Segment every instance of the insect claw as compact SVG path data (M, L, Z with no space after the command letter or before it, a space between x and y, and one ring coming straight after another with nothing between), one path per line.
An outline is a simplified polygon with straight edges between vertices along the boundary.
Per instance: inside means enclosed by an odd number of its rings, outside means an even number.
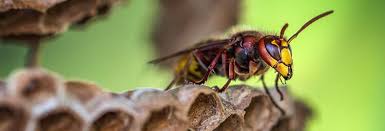
M214 91L219 92L220 90L218 86L214 86L213 89Z

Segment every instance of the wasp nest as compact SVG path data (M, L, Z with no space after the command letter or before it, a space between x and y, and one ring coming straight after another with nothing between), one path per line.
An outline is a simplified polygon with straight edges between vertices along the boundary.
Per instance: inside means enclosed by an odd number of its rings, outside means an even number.
M90 83L78 81L65 81L58 76L38 68L30 68L13 73L6 81L0 81L0 131L30 131L34 130L39 131L78 131L82 130L93 131L124 131L129 130L134 131L145 130L143 131L195 130L236 131L234 130L255 131L281 131L286 130L296 131L303 130L306 121L311 114L307 106L293 100L288 97L279 103L287 113L283 116L272 104L267 95L260 90L241 85L232 87L225 93L219 94L207 87L196 85L187 85L168 91L163 91L155 89L140 89L126 92L121 94L106 92L96 85Z
M42 38L42 37L54 35L66 31L69 26L75 24L80 24L84 23L89 20L95 16L104 14L116 3L120 0L0 0L0 37L4 38L28 40L31 39Z

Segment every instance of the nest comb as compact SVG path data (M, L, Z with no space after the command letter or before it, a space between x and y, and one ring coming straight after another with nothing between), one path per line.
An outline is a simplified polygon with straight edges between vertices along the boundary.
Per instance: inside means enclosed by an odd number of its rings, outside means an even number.
M278 110L274 107L266 94L260 90L242 85L234 86L230 88L224 93L219 94L207 87L199 85L185 85L169 91L163 91L156 89L140 89L129 91L122 93L113 93L104 91L96 85L88 82L63 80L60 76L40 68L29 68L14 72L5 80L0 82L0 131L6 131L10 130L17 131L78 131L82 130L89 131L139 131L143 130L147 131L186 130L209 131L233 131L237 130L252 131L300 131L304 129L306 122L311 115L309 107L289 97L283 101L279 102L280 106L288 113L283 117Z
M119 2L119 0L0 0L0 19L1 17L0 26L0 38L6 39L27 40L32 40L44 38L48 36L53 36L65 32L69 26L76 24L83 24L97 16L106 14L110 9L113 5Z

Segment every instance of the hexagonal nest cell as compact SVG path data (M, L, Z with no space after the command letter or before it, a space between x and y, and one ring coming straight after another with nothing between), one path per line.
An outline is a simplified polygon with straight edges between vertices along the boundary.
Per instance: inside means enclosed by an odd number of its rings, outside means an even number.
M160 110L151 112L151 114L150 116L144 125L142 129L145 131L159 131L178 130L182 130L186 128L187 126L186 122L178 118L173 111L176 109L174 108L169 106Z
M274 108L270 102L269 103L269 98L266 96L258 96L253 98L249 105L245 110L245 117L244 115L245 122L245 126L248 128L255 130L262 130L274 117L272 117L273 111L272 113L272 108Z
M74 113L68 110L56 110L58 111L48 112L49 113L43 115L42 117L38 119L37 125L35 129L37 131L78 131L83 129L85 124L84 120L81 119L81 117Z
M133 118L134 117L128 114L123 111L116 110L114 111L108 111L99 116L93 123L92 121L91 131L111 131L109 130L116 131L122 131L129 130L132 124Z
M11 104L0 104L0 131L21 131L25 130L28 120L29 119L26 112L21 108Z
M85 104L91 100L95 97L105 94L100 88L93 84L83 82L79 81L68 81L66 82L65 83L65 89L69 97L72 97L78 100L84 104Z
M22 71L18 72L11 76L14 77L7 82L8 87L5 89L7 89L9 94L13 96L17 97L23 100L28 101L32 104L37 103L39 103L56 96L60 88L59 83L55 75L50 74L47 72L43 70L37 69L31 69L27 71Z
M199 94L191 106L188 112L188 116L190 123L190 127L194 128L198 128L202 125L207 124L205 123L210 122L206 120L215 119L215 117L220 118L221 112L222 110L218 107L220 107L217 102L215 97L214 94L209 94L207 95L203 94Z
M311 111L308 106L298 101L293 102L288 100L283 101L288 104L283 108L294 108L296 111L285 116L277 115L271 103L270 99L260 90L243 85L231 87L226 93L218 94L208 87L197 85L186 85L166 92L158 90L145 89L141 89L130 91L121 94L106 92L102 90L97 86L86 82L76 81L63 82L64 80L43 69L30 68L13 73L5 82L0 82L0 88L3 88L0 98L0 130L12 130L19 131L26 130L53 131L90 130L94 131L125 130L131 130L135 131L146 130L157 130L161 131L172 130L214 130L219 131L242 130L284 130L295 131L305 129L306 122L311 115ZM31 78L39 78L36 80L49 80L56 84L36 84L41 85L44 89L51 90L51 88L59 93L54 93L50 99L41 99L39 104L32 104L26 99L25 95L15 95L16 89L20 89L24 90L26 85L30 82ZM30 90L37 96L41 95L45 96L46 92ZM90 95L81 91L83 88L86 92L90 91Z
M244 121L242 116L236 115L238 114L234 114L232 115L231 115L215 129L213 130L216 131L239 131L243 130Z

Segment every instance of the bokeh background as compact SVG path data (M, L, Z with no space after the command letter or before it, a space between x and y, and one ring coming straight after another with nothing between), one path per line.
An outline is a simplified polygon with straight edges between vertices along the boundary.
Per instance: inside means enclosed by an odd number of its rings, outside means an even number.
M384 40L385 30L385 1L341 0L337 1L331 0L318 1L298 0L285 1L277 0L268 1L256 0L244 0L241 7L240 25L250 25L267 32L277 32L286 21L290 24L286 34L289 35L293 33L309 19L327 10L334 9L335 13L315 23L306 30L292 43L294 66L294 77L288 82L291 92L297 97L305 101L314 108L315 116L308 127L309 131L323 131L327 130L344 131L380 131L385 130L385 95L383 95L385 91L385 44ZM53 40L45 42L41 58L43 66L61 74L67 79L77 79L93 81L108 90L118 92L145 87L151 87L164 88L171 79L172 73L155 66L146 65L146 62L156 57L155 50L150 38L154 20L158 12L157 2L153 0L131 0L127 5L115 9L109 17L105 20L94 23L84 30L72 30ZM25 48L10 44L0 44L0 78L4 80L10 72L23 67ZM223 84L223 78L210 79L209 85ZM248 82L256 84L255 79Z

